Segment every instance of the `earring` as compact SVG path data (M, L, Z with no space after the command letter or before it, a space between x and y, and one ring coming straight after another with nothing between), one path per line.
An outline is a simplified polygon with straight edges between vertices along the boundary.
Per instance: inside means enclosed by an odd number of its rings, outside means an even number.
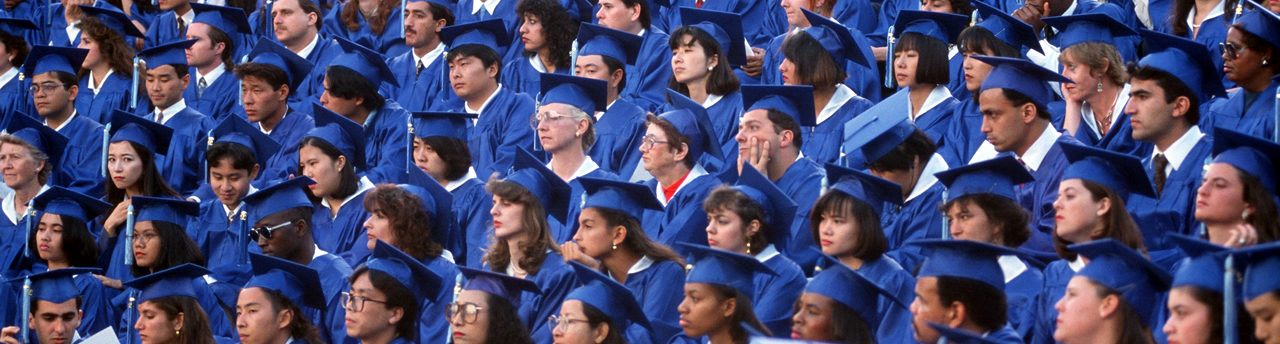
M579 132L575 132L575 137L581 137L581 133Z
M708 71L712 71L714 68L714 66L708 66Z
M1263 58L1261 61L1261 66L1269 66L1269 59L1267 58Z
M612 245L612 250L616 250L617 249L617 245L616 243Z
M1101 90L1102 92L1102 84L1100 80L1097 84L1097 86L1096 90L1100 92Z
M180 330L175 330L175 336L180 336Z
M747 246L747 252L750 253L752 251L751 246L751 244L749 240L748 239Z

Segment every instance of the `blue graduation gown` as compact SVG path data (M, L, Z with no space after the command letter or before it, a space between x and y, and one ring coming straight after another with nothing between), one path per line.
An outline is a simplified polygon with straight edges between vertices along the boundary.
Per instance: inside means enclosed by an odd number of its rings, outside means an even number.
M1153 261L1167 268L1181 258L1181 254L1168 251L1179 251L1166 238L1166 233L1175 233L1194 237L1198 230L1199 222L1194 218L1195 200L1200 185L1203 167L1210 159L1212 142L1208 136L1201 137L1179 166L1175 166L1172 172L1167 177L1160 198L1131 195L1126 204L1132 217L1143 233L1144 245L1147 249ZM1151 155L1141 157L1147 176L1154 179L1154 167Z
M79 92L76 99L75 106L77 113L99 123L109 121L112 111L119 110L134 112L129 106L131 75L115 71L103 80L96 94L89 87L89 76L82 77L79 84ZM143 100L146 96L139 96L139 101Z
M540 71L531 63L537 63L541 64L541 61L532 61L531 58L523 57L507 61L502 70L501 82L504 88L510 88L513 92L524 93L531 95L536 95L540 94ZM558 68L552 73L559 74L568 74L571 68ZM537 57L532 57L532 59L537 59Z
M412 112L418 112L429 111L450 101L456 101L458 97L453 93L448 76L447 62L443 59L444 53L438 58L426 65L421 73L416 72L416 64L412 50L388 59L387 63L396 76L399 87L394 87L389 83L384 83L383 87L391 97L406 110Z
M1001 344L1024 344L1025 342L1016 330L1007 324L1000 329L987 334L984 338Z
M180 31L179 28L177 15L173 10L160 12L152 22L145 33L145 45L148 47L154 47L165 44L179 41L185 39L185 29L189 27L191 23L187 23Z
M786 257L794 261L802 267L804 271L812 271L820 256L817 251L811 249L817 246L813 238L808 215L813 205L821 194L822 181L826 175L826 171L824 167L813 160L803 156L790 165L782 175L773 182L798 205L789 230L790 240L788 246L779 249Z
M472 157L472 165L479 177L487 179L493 172L506 172L512 164L516 147L528 147L537 142L527 118L536 111L534 100L527 95L511 91L506 87L502 87L493 96L489 103L482 111L469 134L468 144ZM460 105L454 112L464 112L465 105Z
M940 141L949 127L952 120L952 113L954 108L959 102L953 97L947 97L946 99L926 111L919 114L914 120L916 127L923 131L931 139L936 142ZM909 106L907 101L909 92L904 89L884 100L886 103L900 94L903 100L904 106ZM940 85L936 87L945 87L945 85ZM902 107L905 110L910 108Z
M314 119L311 115L296 111L291 106L284 118L276 125L268 135L280 145L281 149L272 157L268 160L267 165L260 174L260 181L281 180L285 179L290 175L301 175L297 172L299 143L306 133L315 127Z
M660 322L665 325L653 326L654 332L653 336L654 342L664 342L679 332L677 307L683 300L683 289L676 286L683 286L685 279L684 267L674 261L667 260L653 263L639 271L629 272L624 284L634 295L642 307L645 314L651 323ZM666 329L676 328L675 332L658 330L659 328Z
M472 12L473 5L477 0L461 0L456 2L454 10L455 20L454 25L460 25L492 19L501 19L505 25L509 37L513 38L511 44L505 47L493 47L503 58L504 63L520 56L523 49L518 32L519 26L522 22L522 18L519 18L516 9L519 0L500 0L491 12L483 6L476 12Z
M198 95L198 76L195 68L191 68L189 75L191 79L188 86L183 92L183 98L188 106L209 117L215 122L219 122L227 116L235 113L231 110L236 106L240 96L239 91L239 83L232 71L226 71L208 86L203 93Z
M400 32L403 21L402 9L397 6L388 14L386 24L382 32L378 33L373 32L371 26L362 15L357 15L356 18L359 29L355 31L349 29L341 16L345 2L336 2L324 17L320 34L325 37L332 38L343 38L357 43L387 56L397 56L411 49L405 44Z
M578 218L582 209L582 201L585 197L585 189L577 178L567 181L571 189L569 207L567 217L563 223L559 222L548 214L548 221L552 236L556 243L561 243L571 241L578 228ZM611 180L618 180L618 175L597 168L583 175L583 177Z
M0 16L11 18L24 19L30 20L39 27L45 27L44 21L48 16L47 6L56 5L60 7L60 3L54 4L48 4L48 1L26 0L17 4L10 10L4 11L0 8ZM31 45L45 44L47 40L46 30L28 30L23 35L25 40ZM61 27L54 26L56 29ZM62 12L57 14L61 16Z
M327 68L335 57L343 53L342 49L333 39L327 38L322 34L317 34L316 46L305 58L315 66L304 81L298 87L297 92L291 91L289 98L289 106L296 108L311 108L309 102L314 101L318 102L320 96L324 91L324 75Z
M260 253L255 242L251 242L246 233L253 224L246 224L237 213L228 214L225 207L221 201L215 197L200 202L200 216L192 219L192 225L187 227L187 232L200 248L207 259L207 266L211 268L226 265L244 264L248 262L247 255L241 256L241 251ZM248 206L244 205L239 210L248 212ZM252 251L248 246L253 246Z
M1031 337L1031 333L1035 324L1039 297L1044 285L1044 274L1029 262L1023 261L1027 269L1006 283L1005 287L1008 309L1008 329L1013 330L1019 344Z
M1234 9L1230 8L1226 8L1224 12L1218 16L1210 18L1206 18L1193 37L1190 29L1189 31L1181 37L1195 41L1204 45L1216 69L1221 73L1223 66L1223 61L1219 46L1226 40L1226 36L1231 24L1231 19L1234 15ZM1228 79L1224 73L1221 77L1225 89L1232 89L1238 85ZM1153 26L1156 17L1152 16ZM1164 10L1171 10L1171 8L1167 8Z
M1200 121L1200 127L1211 133L1208 128L1221 127L1274 141L1274 129L1275 121L1274 114L1275 94L1278 83L1273 81L1246 110L1245 103L1245 90L1241 88L1229 93L1226 101L1217 103L1211 109L1211 114L1202 114Z
M844 69L848 75L843 84L851 89L859 96L876 103L881 99L882 91L882 82L879 68L869 67L847 60ZM781 34L770 40L765 48L766 52L763 61L762 72L759 78L759 83L766 85L783 85L781 73L778 69L785 58L781 51L781 44L790 34ZM871 43L862 33L863 31L853 31L852 34L856 44L860 46L869 47ZM869 61L874 60L873 52L868 49L864 49L863 58ZM847 6L860 6L855 3ZM837 8L841 6L841 2L836 4ZM748 83L744 78L743 82Z
M779 29L773 25L767 25L773 6L778 6L776 1L730 0L718 1L704 1L701 9L735 13L742 17L744 37L751 46L759 46L767 44L768 40L781 33L786 28ZM681 16L677 8L682 7L695 7L697 0L675 0L670 2L672 10L667 14L668 25L672 31L680 26ZM733 44L742 44L740 41Z
M73 276L73 280L83 301L81 307L82 317L77 331L81 333L92 334L114 325L119 317L119 310L111 305L110 301L119 291L105 287L99 279L90 274L79 274ZM14 277L46 272L49 270L43 263L36 263L29 271L16 272ZM16 300L19 295L18 291L21 286L19 282L7 285L5 291L12 292L8 297L12 297ZM17 318L4 320L6 325L16 324ZM11 309L14 316L18 316L19 309ZM16 301L8 305L17 305Z
M840 149L844 140L844 124L865 111L873 105L870 101L859 96L855 95L842 104L828 104L827 107L838 106L833 115L812 128L802 128L803 134L803 144L801 150L806 157L816 161L819 165L827 163L836 163L840 156Z
M589 149L588 156L599 165L602 170L619 175L622 180L629 180L637 165L640 161L639 147L647 128L645 123L647 111L624 99L619 98L612 103L594 124L596 142Z
M950 56L948 60L950 80L946 86L956 100L971 99L973 96L967 88L967 84L964 78L963 62L965 58L960 52Z
M549 252L537 274L524 277L536 284L542 294L528 293L522 293L518 313L528 326L535 343L543 344L552 343L551 329L547 324L548 317L557 313L565 298L578 284L573 268L566 263L562 255L556 252Z
M952 111L950 126L941 138L937 153L942 156L949 166L964 166L971 160L978 149L986 140L986 136L981 130L983 118L978 105L972 98L959 101Z
M58 166L51 180L51 184L63 186L75 191L96 197L101 197L104 192L105 177L101 175L102 151L102 140L103 134L102 125L84 116L78 114L68 120L70 121L57 132L73 140L68 142L63 158L62 165Z
M864 261L862 266L856 270L867 278L891 293L905 305L911 303L915 296L914 291L916 281L912 274L887 255L883 255L878 259ZM882 297L878 302L877 308L880 321L876 331L876 342L885 344L898 343L913 343L912 316L908 309L891 300Z
M51 18L52 22L50 27L46 28L44 33L45 41L48 45L64 47L76 47L80 41L80 37L68 37L65 28L69 26L65 18L65 14L63 6L61 2L56 2L50 5L55 7ZM33 43L28 39L28 45ZM39 27L42 24L37 21Z
M341 301L341 293L348 291L349 285L347 278L352 275L353 269L345 260L333 254L317 252L317 256L313 258L307 266L316 270L319 275L322 289L326 303L326 310L309 310L305 311L312 323L316 325L321 335L328 343L339 344L355 344L359 341L346 335L345 320L345 309Z
M903 206L886 205L881 215L881 220L885 234L888 240L890 250L887 255L892 257L908 270L914 270L918 264L922 261L923 255L919 246L904 246L907 242L924 239L941 239L944 224L941 213L937 210L938 205L943 203L943 194L946 188L940 183L936 182L928 187L921 193L906 201Z
M0 114L10 114L16 111L20 111L34 118L40 116L34 110L32 104L32 96L27 92L30 85L30 81L25 79L21 71L17 65L13 68L17 73L11 80L0 87Z
M317 246L321 249L343 258L348 265L356 265L372 252L366 246L367 230L363 227L363 223L371 215L364 209L363 202L368 190L361 190L342 205L336 216L330 216L330 209L322 204L326 202L322 200L320 204L315 205L312 220L314 224L313 236Z
M415 342L419 344L431 343L436 344L447 344L452 337L450 320L443 315L447 314L448 307L453 301L455 287L457 286L457 277L461 272L455 264L442 256L427 258L422 261L432 272L441 277L439 293L431 298L424 299L420 307L420 313L418 317L419 331Z
M1053 204L1057 197L1059 184L1061 180L1062 173L1069 164L1066 159L1060 147L1062 143L1078 144L1078 141L1069 135L1062 134L1048 152L1037 169L1030 172L1036 181L1019 185L1015 189L1019 204L1030 213L1031 217L1032 238L1021 247L1053 252L1051 236L1055 227L1055 212ZM1028 244L1034 244L1038 247L1032 247Z
M0 213L0 239L5 240L0 245L0 271L8 272L13 269L19 268L18 264L23 258L25 247L27 241L28 223L30 217L23 213L17 215L18 221L15 223L6 216Z
M1067 284L1076 272L1069 266L1067 261L1062 259L1051 262L1044 270L1044 287L1039 297L1036 320L1031 339L1027 344L1054 344L1053 333L1056 328L1056 322L1058 314L1054 306L1065 294Z
M657 243L680 250L675 244L681 242L704 244L708 242L705 229L708 224L707 215L702 208L702 203L714 188L723 183L713 175L703 175L686 181L684 185L667 201L663 210L646 210L642 223L647 236ZM655 196L661 200L664 196L658 188L657 179L649 179L643 183L655 192Z
M453 252L456 261L464 263L464 267L479 268L483 266L484 249L488 247L492 223L492 217L489 213L491 207L492 197L485 189L485 183L477 178L469 178L451 192L453 199L453 215L459 229L463 232L465 252Z
M229 317L225 314L223 306L219 303L205 277L196 277L192 282L197 301L206 314L214 337L233 337L234 324L229 321ZM127 288L124 292L117 295L110 301L117 309L124 310L115 329L122 343L141 343L137 331L133 330L139 316L136 305L133 299L139 291L133 288Z
M175 130L168 150L163 157L157 156L157 166L165 177L166 182L175 190L184 195L190 195L196 190L203 179L203 158L206 145L205 139L209 130L212 126L210 119L203 114L190 107L186 107L163 124ZM154 119L154 113L147 114Z
M893 26L900 11L903 10L915 10L919 9L919 2L914 0L882 0L879 9L879 19L876 23L876 27L874 31L867 32L865 36L871 43L875 47L886 47L888 28ZM901 33L895 33L895 39L900 37Z
M651 112L656 110L662 105L666 103L666 90L672 73L671 64L672 55L669 46L669 35L653 27L651 27L642 34L643 39L640 52L634 65L626 65L625 70L627 76L626 85L620 92L619 97L630 101L641 108ZM656 22L658 12L652 11L653 18Z
M775 274L759 273L754 274L753 281L756 289L752 299L753 303L753 309L758 319L778 337L789 332L794 301L799 297L807 282L805 275L798 264L778 253L770 255L770 251L778 252L774 249L766 248L756 257Z
M374 183L395 183L405 173L408 156L407 129L410 114L392 100L388 100L375 114L370 114L369 122L364 125L365 145L365 156L368 168L363 173Z

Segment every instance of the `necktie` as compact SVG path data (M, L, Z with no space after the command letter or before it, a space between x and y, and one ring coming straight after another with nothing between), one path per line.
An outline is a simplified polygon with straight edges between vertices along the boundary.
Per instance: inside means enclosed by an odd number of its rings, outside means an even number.
M1168 174L1165 171L1169 163L1164 154L1156 154L1153 160L1154 174L1154 182L1157 196L1161 195Z
M155 122L158 123L163 124L163 113L157 109L155 116Z
M421 60L420 59L417 63L416 71L416 75L420 75L423 70L425 67Z
M695 6L696 8L700 8L703 6L704 2L704 0L696 0Z
M208 85L205 78L201 77L198 82L198 97L202 97L203 93L206 89Z
M178 32L180 36L185 36L185 27L186 25L184 20L180 17L178 17L177 20L178 28Z

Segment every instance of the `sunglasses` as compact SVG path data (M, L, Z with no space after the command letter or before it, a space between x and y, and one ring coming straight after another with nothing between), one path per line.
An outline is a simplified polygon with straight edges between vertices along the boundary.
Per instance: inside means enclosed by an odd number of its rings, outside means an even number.
M249 234L251 239L256 242L263 238L270 240L274 231L294 224L293 220L284 223L273 226L266 226L258 227L250 229Z

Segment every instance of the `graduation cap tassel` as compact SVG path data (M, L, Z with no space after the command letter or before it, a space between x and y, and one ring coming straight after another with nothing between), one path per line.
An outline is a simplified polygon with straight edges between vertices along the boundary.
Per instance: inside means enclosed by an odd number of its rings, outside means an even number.
M1273 119L1277 119L1274 122L1273 134L1273 140L1280 142L1280 89L1277 89L1275 96L1276 101L1274 105L1273 114Z
M248 234L247 211L240 211L240 234L238 240L242 243L239 247L240 261L243 264L250 264L248 256L248 247L249 243L247 242Z
M894 79L893 69L894 33L894 27L890 26L888 29L887 38L887 49L886 56L887 54L886 62L884 80L884 88L893 88L893 77Z
M407 134L408 140L407 145L406 168L405 173L409 173L411 171L408 169L416 167L416 165L413 158L414 154L413 146L414 134L414 127L411 121L407 123L408 135Z
M948 219L945 215L942 218L941 239L948 240L952 239L949 228L950 228L950 224ZM945 200L950 199L948 195L949 191L948 189L943 189L942 194L942 199Z
M29 216L27 220L26 235L24 243L31 243L31 236L36 227L36 223L39 220L35 218L35 211L33 208L33 201L29 201L27 205L27 213ZM31 257L31 251L29 245L24 245L23 256L29 258Z
M238 105L243 106L243 82L240 78L237 78L237 83L239 87L237 87L238 91L238 95L236 101ZM248 62L248 56L246 55L241 57L241 64Z
M139 290L135 289L130 291L126 312L125 315L125 319L133 319L136 315L136 309L135 304L140 292ZM136 335L137 335L136 330L133 326L128 326L126 338L126 343L132 344Z
M406 28L407 24L402 15L400 29L400 37L407 39L406 34ZM407 11L407 0L401 0L400 7L403 13Z
M124 245L125 247L125 265L133 265L133 255L134 255L132 247L133 237L133 231L135 219L134 214L134 207L131 203L127 208L127 212L125 234L126 241Z
M1224 343L1231 344L1237 344L1239 339L1237 331L1234 330L1238 323L1236 305L1238 299L1236 295L1235 284L1235 272L1234 262L1235 258L1233 254L1228 254L1225 258L1223 304L1224 309L1223 313L1224 329L1223 334Z
M129 106L130 110L136 109L136 105L138 100L139 84L139 76L140 60L136 55L133 59L133 64L132 79L130 87L130 101Z
M821 181L820 194L824 194L828 191L829 187L829 178L824 175Z
M29 277L24 279L22 288L21 307L22 320L18 327L20 328L20 337L21 341L26 342L29 337L29 326L26 325L30 323L31 302L32 292L32 282Z
M109 177L108 172L108 150L110 135L110 131L112 124L108 121L103 127L102 145L101 152L101 173L103 178Z
M579 42L575 39L571 44L570 58L570 62L569 67L570 65L569 75L575 75L576 67L576 61L578 57Z
M1236 23L1243 11L1243 9L1244 1L1241 1L1237 3L1234 14L1231 21L1233 24Z
M979 12L975 10L971 12L970 24L969 25L970 27L974 26L978 23L979 17Z

